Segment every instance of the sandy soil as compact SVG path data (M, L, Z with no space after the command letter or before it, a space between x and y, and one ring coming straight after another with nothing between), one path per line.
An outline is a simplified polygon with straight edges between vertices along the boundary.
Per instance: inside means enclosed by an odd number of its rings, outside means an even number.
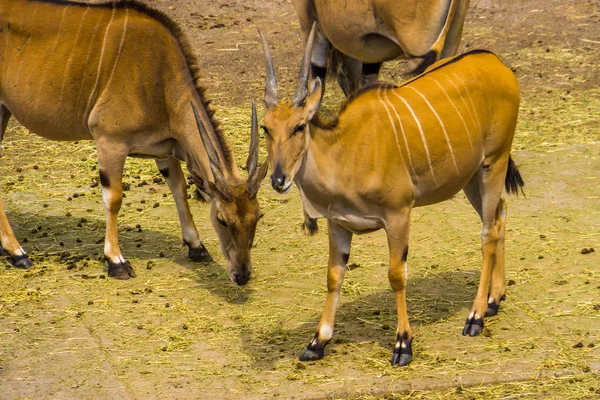
M465 339L459 334L476 290L480 263L478 219L462 194L442 204L415 210L413 215L408 296L409 315L416 341L413 363L402 370L388 365L394 339L395 307L387 279L387 248L383 232L355 238L337 320L335 337L321 362L299 364L297 357L313 335L325 297L327 238L323 221L321 234L310 238L300 234L301 208L297 193L280 197L265 184L258 195L266 214L259 224L253 256L256 271L249 285L239 289L229 281L205 204L192 204L201 235L216 261L200 265L186 260L173 201L152 162L128 160L125 179L130 184L120 220L121 246L139 276L127 282L108 279L101 255L104 221L101 194L89 184L96 178L94 146L90 143L55 143L30 134L13 121L5 137L0 180L5 207L16 234L37 265L28 271L13 269L8 263L0 275L0 395L4 399L157 398L406 398L600 398L600 272L598 255L600 251L600 132L597 119L600 102L598 3L594 1L471 1L460 51L484 47L497 53L516 73L522 88L522 107L513 154L526 182L526 196L508 198L507 263L508 295L499 315L488 320L483 336ZM250 99L264 96L264 66L256 29L260 27L271 41L282 97L293 91L303 43L291 1L147 0L182 24L199 56L205 85L241 164L247 154ZM382 79L401 82L404 62L387 62ZM334 109L341 96L332 83L326 101Z

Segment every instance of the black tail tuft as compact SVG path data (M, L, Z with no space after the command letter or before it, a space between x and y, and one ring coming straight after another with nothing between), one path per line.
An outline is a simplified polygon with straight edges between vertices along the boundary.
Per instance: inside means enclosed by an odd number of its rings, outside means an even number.
M520 174L516 165L509 155L508 167L506 176L505 181L505 188L507 193L517 195L517 197L519 193L519 189L524 196L523 186L524 188L524 182Z

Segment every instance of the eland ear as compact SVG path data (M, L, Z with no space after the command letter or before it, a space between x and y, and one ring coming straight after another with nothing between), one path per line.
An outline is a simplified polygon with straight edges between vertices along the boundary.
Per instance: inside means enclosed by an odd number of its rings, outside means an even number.
M261 183L267 175L269 164L268 157L258 169L257 169L256 173L249 177L247 185L247 191L249 199L252 200L256 197Z
M316 78L311 85L311 93L307 96L304 108L304 117L306 121L311 121L318 112L320 108L323 91L323 87L320 78Z

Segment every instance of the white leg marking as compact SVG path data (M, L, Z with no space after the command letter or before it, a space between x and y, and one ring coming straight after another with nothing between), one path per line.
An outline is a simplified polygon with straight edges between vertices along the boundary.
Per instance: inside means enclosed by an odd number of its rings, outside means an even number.
M475 119L479 128L479 132L482 133L481 120L480 122L479 117L477 113L477 110L471 96L469 91L466 85L460 76L456 74L453 74L454 77L458 79L465 88L465 92L467 93L467 96L472 107Z
M397 94L395 90L390 91L399 99L403 102L410 112L414 119L418 127L423 143L426 154L428 161L431 174L433 179L435 183L437 183L435 177L427 143L422 126L416 115L414 111L409 104L404 98Z
M444 87L439 82L439 81L434 78L427 76L424 78L434 81L437 86L441 89L449 101L452 105L462 122L468 137L471 149L473 149L473 145L471 137L471 134L465 121L462 115L454 102Z
M128 16L128 11L129 11L128 7L125 7L125 17L123 27L123 31L120 43L116 57L113 64L113 67L110 74L107 85L107 87L110 83L118 62L119 58L121 54L126 35L127 30Z
M326 340L330 340L333 332L331 326L327 324L322 324L319 330L319 339L322 341Z
M104 59L107 41L110 29L116 13L116 9L113 4L113 7L110 21L109 22L106 27L103 40L98 66L96 80L92 91L89 96L86 109L87 111L86 116L88 115L91 107L92 102L98 91L98 87L101 75L103 63L103 59Z
M390 106L393 110L393 105L390 104L385 95L385 90L382 96L382 90L380 87L378 90L378 99L383 106L387 113L392 129L394 133L397 146L404 165L406 165L400 144L397 131L394 120L390 112ZM410 164L412 169L412 163L410 163L410 152L408 155L409 159ZM408 153L409 151L407 146Z
M474 318L472 317L476 314L473 312L471 312L468 317L469 319Z
M490 304L495 303L495 302L494 298L490 295L488 300L488 304Z
M76 35L74 42L73 41L74 45L69 55L68 60L66 64L65 71L62 81L59 102L59 104L62 104L62 100L64 96L64 90L67 78L70 76L71 67L72 67L74 59L73 54L74 49L78 48L78 44L82 29L83 28L86 16L90 8L87 6L81 18L81 19Z
M432 105L427 99L425 95L412 86L406 86L414 90L426 103L436 117L441 127L453 160L457 173L459 172L452 146L449 139L446 128L442 120L437 112Z

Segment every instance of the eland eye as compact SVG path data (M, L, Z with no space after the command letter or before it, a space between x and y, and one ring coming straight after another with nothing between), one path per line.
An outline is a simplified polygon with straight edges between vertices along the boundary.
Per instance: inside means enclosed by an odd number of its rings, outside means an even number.
M266 126L262 125L261 128L263 131L265 137L267 138L271 138L271 135L269 131Z
M222 219L219 217L217 217L217 219L218 223L224 227L227 227L227 225L226 221Z
M292 136L297 135L295 134L300 133L304 131L306 127L306 124L300 124L295 127L293 133L292 131Z

